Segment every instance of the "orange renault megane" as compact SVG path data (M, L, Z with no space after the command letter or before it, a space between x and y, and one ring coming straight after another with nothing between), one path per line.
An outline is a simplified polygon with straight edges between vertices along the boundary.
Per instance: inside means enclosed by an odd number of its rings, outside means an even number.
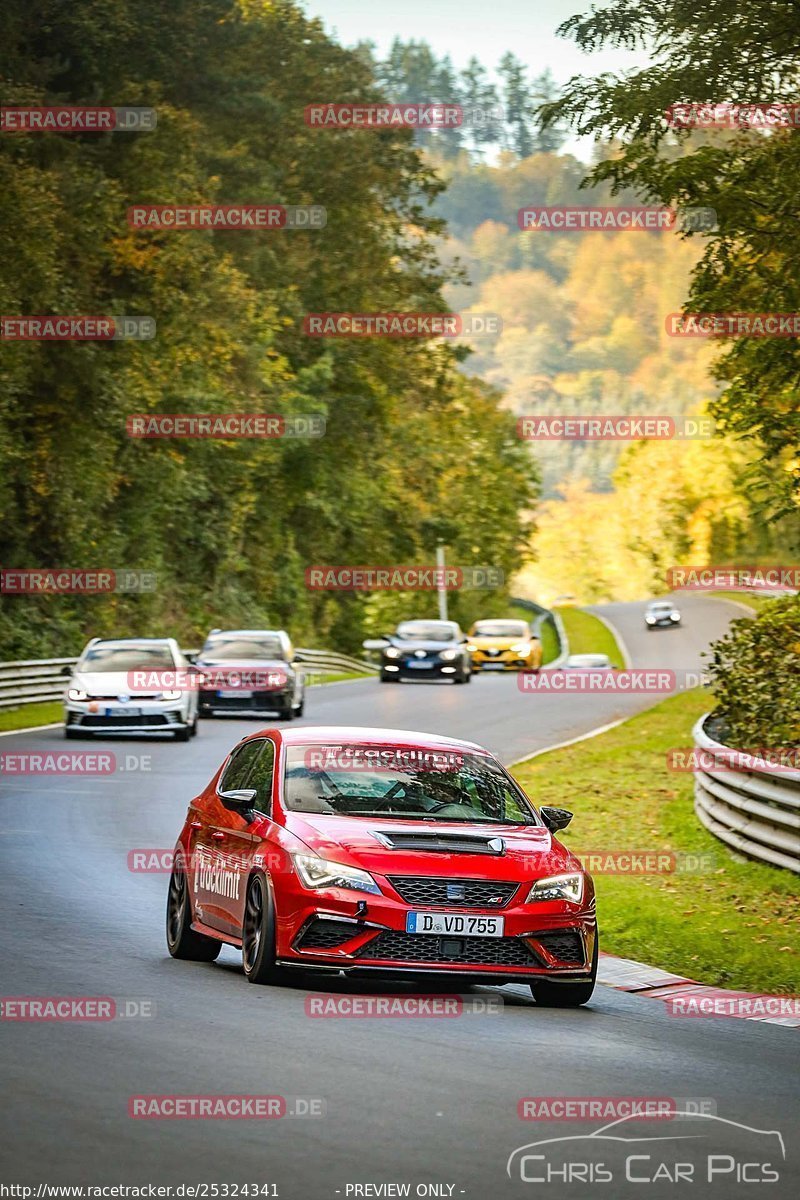
M468 635L468 646L474 670L521 670L537 672L542 664L542 646L538 638L532 634L530 627L524 620L504 619L487 619L475 622Z

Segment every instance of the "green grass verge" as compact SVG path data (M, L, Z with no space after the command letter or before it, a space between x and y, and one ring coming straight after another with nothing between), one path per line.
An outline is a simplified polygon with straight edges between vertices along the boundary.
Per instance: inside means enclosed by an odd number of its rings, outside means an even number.
M542 663L546 664L553 661L559 656L561 649L557 635L552 624L548 621L542 623L540 632L543 654Z
M26 705L19 708L9 709L0 709L0 732L20 729L59 722L63 719L63 705L59 702L46 702Z
M556 609L561 618L568 638L570 654L599 653L608 655L611 662L621 667L624 667L624 656L616 639L606 625L595 616L579 608L567 606Z
M604 874L595 877L602 948L608 952L629 957L714 985L783 994L800 993L800 906L794 874L744 859L706 832L693 812L693 774L667 771L664 757L669 749L689 747L692 724L708 707L708 696L697 690L673 697L605 734L517 765L513 772L536 803L567 807L576 814L572 825L558 837L575 852L670 850L711 856L710 867L702 873L631 876Z
M719 591L711 593L712 597L734 601L757 612L774 597L769 597L761 595L737 591Z

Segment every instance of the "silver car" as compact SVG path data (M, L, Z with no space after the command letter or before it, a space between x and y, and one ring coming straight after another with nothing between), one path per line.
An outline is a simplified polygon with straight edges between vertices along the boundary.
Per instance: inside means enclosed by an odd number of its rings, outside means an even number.
M671 601L653 601L649 603L645 612L645 622L649 631L659 627L673 628L680 624L681 620L680 612Z
M216 629L211 631L195 662L204 677L200 695L200 711L203 716L226 715L240 716L277 714L287 721L304 714L305 680L303 671L296 669L294 648L285 630L226 630Z
M94 639L88 643L73 670L65 669L71 676L65 695L65 737L72 739L100 733L171 733L177 741L187 741L198 732L199 674L185 657L174 639Z

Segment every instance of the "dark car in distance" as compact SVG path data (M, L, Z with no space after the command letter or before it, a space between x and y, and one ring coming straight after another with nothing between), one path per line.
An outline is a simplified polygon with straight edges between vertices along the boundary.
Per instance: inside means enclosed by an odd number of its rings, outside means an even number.
M398 682L403 679L448 679L457 684L470 683L472 674L472 663L467 639L456 622L430 619L405 621L398 625L394 633L364 642L364 649L381 650L381 682Z

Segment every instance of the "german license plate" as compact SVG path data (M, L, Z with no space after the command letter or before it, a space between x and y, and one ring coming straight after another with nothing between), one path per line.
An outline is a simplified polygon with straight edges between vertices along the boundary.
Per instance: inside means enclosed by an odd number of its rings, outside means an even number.
M231 699L248 699L252 698L254 693L250 690L235 689L233 690L218 690L216 695L220 698Z
M505 669L504 663L496 661L486 662L482 664L482 670L497 670L501 671Z
M143 713L140 707L124 706L126 707L105 707L105 716L109 717L120 716L139 716Z
M408 668L413 669L430 669L433 665L433 663L426 661L411 661L407 663Z
M480 916L474 914L414 912L408 912L406 918L406 932L412 934L431 934L461 936L502 937L504 933L504 917Z

